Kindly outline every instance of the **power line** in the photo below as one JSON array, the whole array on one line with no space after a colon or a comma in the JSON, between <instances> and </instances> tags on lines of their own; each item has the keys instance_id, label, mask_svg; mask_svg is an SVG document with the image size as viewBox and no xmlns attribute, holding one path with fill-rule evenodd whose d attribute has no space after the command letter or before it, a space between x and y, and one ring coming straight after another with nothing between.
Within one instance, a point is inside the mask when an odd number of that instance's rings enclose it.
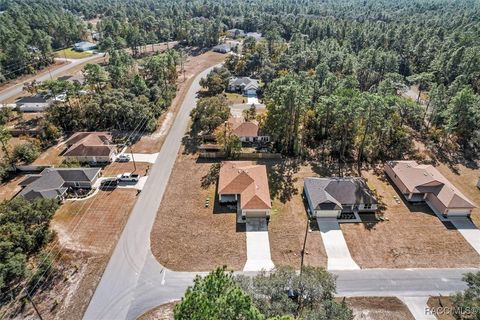
<instances>
[{"instance_id":1,"label":"power line","mask_svg":"<svg viewBox=\"0 0 480 320\"><path fill-rule=\"evenodd\" d=\"M28 295L34 292L39 285L42 279L48 279L48 278L54 270L50 268L55 260L61 256L66 247L61 248L57 254L53 254L54 250L59 247L60 243L61 242L57 242L47 253L44 258L43 262L50 258L51 260L49 263L48 267L39 277L33 288L27 290L27 285L33 278L34 274L28 278L24 287L16 296L21 295L25 290ZM131 137L145 131L148 119L148 115L144 115L139 121L137 125L134 130L128 136L127 141L130 141ZM85 218L87 214L81 217L76 223L71 234L72 238L77 230L77 229L81 223ZM93 205L93 204L107 196L105 193L104 195L95 198L90 204L87 209L87 212ZM79 208L78 212L82 212L88 202L87 201ZM75 220L73 218L67 227L67 230L71 229L72 225ZM5 295L17 289L20 285L20 284L5 293ZM53 255L55 258L51 259Z\"/></svg>"}]
</instances>

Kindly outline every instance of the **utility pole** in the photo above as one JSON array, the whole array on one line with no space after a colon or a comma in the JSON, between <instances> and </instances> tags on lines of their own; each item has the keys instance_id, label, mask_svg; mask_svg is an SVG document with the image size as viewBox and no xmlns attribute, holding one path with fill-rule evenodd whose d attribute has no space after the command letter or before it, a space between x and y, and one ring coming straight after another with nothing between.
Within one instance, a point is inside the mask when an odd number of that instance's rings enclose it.
<instances>
[{"instance_id":1,"label":"utility pole","mask_svg":"<svg viewBox=\"0 0 480 320\"><path fill-rule=\"evenodd\" d=\"M26 296L29 301L32 305L37 315L40 320L44 320L43 319L40 313L32 299L27 289L26 291Z\"/></svg>"}]
</instances>

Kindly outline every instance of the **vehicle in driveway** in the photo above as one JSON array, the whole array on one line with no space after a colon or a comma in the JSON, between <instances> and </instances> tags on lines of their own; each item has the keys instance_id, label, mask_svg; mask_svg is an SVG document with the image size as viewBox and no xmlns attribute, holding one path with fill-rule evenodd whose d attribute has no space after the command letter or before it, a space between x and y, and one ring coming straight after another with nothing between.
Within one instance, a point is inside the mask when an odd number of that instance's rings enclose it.
<instances>
[{"instance_id":1,"label":"vehicle in driveway","mask_svg":"<svg viewBox=\"0 0 480 320\"><path fill-rule=\"evenodd\" d=\"M126 183L137 182L139 181L139 176L138 174L128 173L124 173L117 176L117 178L118 182L122 182Z\"/></svg>"},{"instance_id":2,"label":"vehicle in driveway","mask_svg":"<svg viewBox=\"0 0 480 320\"><path fill-rule=\"evenodd\" d=\"M102 181L100 185L100 188L105 190L106 189L113 189L117 187L118 185L118 179L116 178L110 178L112 179L107 179Z\"/></svg>"},{"instance_id":3,"label":"vehicle in driveway","mask_svg":"<svg viewBox=\"0 0 480 320\"><path fill-rule=\"evenodd\" d=\"M125 154L120 154L116 159L117 162L129 162L130 160L130 156Z\"/></svg>"}]
</instances>

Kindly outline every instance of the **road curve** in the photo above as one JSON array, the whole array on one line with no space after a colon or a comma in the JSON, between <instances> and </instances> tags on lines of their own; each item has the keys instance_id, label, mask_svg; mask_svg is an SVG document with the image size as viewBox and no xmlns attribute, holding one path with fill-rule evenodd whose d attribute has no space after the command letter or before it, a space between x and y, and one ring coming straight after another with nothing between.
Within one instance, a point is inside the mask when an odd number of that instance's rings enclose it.
<instances>
[{"instance_id":1,"label":"road curve","mask_svg":"<svg viewBox=\"0 0 480 320\"><path fill-rule=\"evenodd\" d=\"M178 153L180 148L182 139L187 129L190 111L196 106L196 94L200 88L200 79L205 76L213 67L205 70L196 76L186 95L179 111L155 162L151 168L149 177L134 207L96 290L84 315L84 319L126 319L131 304L135 299L135 295L141 273L147 279L151 278L153 282L156 274L163 278L162 272L163 268L153 257L150 247L150 233ZM143 279L139 286L146 284Z\"/></svg>"},{"instance_id":2,"label":"road curve","mask_svg":"<svg viewBox=\"0 0 480 320\"><path fill-rule=\"evenodd\" d=\"M84 316L84 319L134 319L150 309L170 301L180 299L197 274L193 272L173 272L163 267L152 255L150 247L150 233L180 147L182 138L187 129L189 114L196 104L196 93L200 88L199 82L213 67L197 75L187 93L177 116L154 165L150 172L150 176L135 205L128 221ZM479 269L364 269L348 271L332 271L337 277L337 293L341 296L408 296L447 295L465 288L465 283L461 280L464 273Z\"/></svg>"},{"instance_id":3,"label":"road curve","mask_svg":"<svg viewBox=\"0 0 480 320\"><path fill-rule=\"evenodd\" d=\"M70 63L68 64L46 73L40 76L29 79L0 91L0 103L6 100L19 94L23 91L23 85L27 82L33 81L34 79L40 82L41 81L49 80L51 77L54 78L61 75L71 69L79 65L99 58L102 54L97 54L90 57L85 58L81 59L56 59L58 60L69 61Z\"/></svg>"}]
</instances>

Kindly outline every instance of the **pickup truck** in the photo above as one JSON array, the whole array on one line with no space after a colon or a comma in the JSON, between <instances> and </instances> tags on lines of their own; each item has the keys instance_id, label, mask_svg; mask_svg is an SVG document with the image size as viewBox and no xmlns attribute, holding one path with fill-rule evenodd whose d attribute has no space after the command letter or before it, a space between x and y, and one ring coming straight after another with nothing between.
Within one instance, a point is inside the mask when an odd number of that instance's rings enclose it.
<instances>
[{"instance_id":1,"label":"pickup truck","mask_svg":"<svg viewBox=\"0 0 480 320\"><path fill-rule=\"evenodd\" d=\"M139 176L138 174L128 173L124 173L117 176L117 180L120 182L138 182L139 180Z\"/></svg>"}]
</instances>

